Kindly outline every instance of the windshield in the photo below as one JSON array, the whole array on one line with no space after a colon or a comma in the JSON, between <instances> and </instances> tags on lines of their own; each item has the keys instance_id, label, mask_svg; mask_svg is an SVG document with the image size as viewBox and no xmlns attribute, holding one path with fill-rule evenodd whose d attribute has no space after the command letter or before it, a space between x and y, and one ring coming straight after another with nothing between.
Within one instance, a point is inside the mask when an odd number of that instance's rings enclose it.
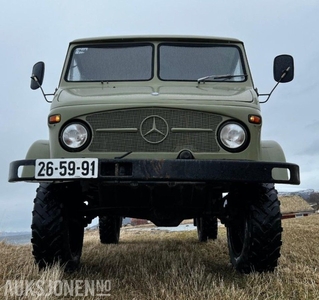
<instances>
[{"instance_id":1,"label":"windshield","mask_svg":"<svg viewBox=\"0 0 319 300\"><path fill-rule=\"evenodd\" d=\"M239 48L235 46L215 45L183 44L161 44L159 48L159 75L160 79L165 80L190 81L201 79L206 76L205 81L244 81L246 78Z\"/></svg>"},{"instance_id":2,"label":"windshield","mask_svg":"<svg viewBox=\"0 0 319 300\"><path fill-rule=\"evenodd\" d=\"M213 81L223 81L232 82L245 81L246 77L240 50L237 46L215 44L183 43L161 43L158 47L158 60L157 65L159 79L169 81L196 81L200 82ZM65 79L71 82L98 82L121 81L147 81L153 79L154 51L154 46L150 43L124 43L120 44L104 44L84 45L75 47L72 51Z\"/></svg>"},{"instance_id":3,"label":"windshield","mask_svg":"<svg viewBox=\"0 0 319 300\"><path fill-rule=\"evenodd\" d=\"M96 45L82 46L74 48L72 54L66 76L66 81L99 81L103 82L112 81L137 81L150 80L153 75L153 46L150 44L127 44L123 45Z\"/></svg>"}]
</instances>

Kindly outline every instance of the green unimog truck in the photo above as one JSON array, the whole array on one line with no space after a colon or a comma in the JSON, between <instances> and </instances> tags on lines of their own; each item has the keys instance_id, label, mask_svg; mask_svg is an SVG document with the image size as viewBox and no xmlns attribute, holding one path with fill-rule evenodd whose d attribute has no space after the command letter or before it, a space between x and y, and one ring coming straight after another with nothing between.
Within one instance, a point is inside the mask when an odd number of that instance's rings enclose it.
<instances>
[{"instance_id":1,"label":"green unimog truck","mask_svg":"<svg viewBox=\"0 0 319 300\"><path fill-rule=\"evenodd\" d=\"M239 271L243 273L273 271L280 256L282 226L280 207L274 183L299 184L299 169L297 165L286 162L284 154L278 142L261 140L262 117L260 109L261 97L254 85L242 41L229 38L172 36L130 36L81 39L70 42L59 85L49 101L42 88L44 73L44 62L34 64L31 79L31 89L40 88L51 107L48 117L49 139L36 141L30 148L25 159L12 162L9 171L9 182L24 181L40 183L34 202L32 229L33 254L38 265L43 267L57 261L72 269L78 266L82 252L84 228L98 216L101 243L118 243L123 216L147 219L159 226L177 226L185 219L194 219L200 242L217 238L218 220L226 226L231 264ZM277 83L292 81L294 74L293 57L279 54L274 61L274 78Z\"/></svg>"}]
</instances>

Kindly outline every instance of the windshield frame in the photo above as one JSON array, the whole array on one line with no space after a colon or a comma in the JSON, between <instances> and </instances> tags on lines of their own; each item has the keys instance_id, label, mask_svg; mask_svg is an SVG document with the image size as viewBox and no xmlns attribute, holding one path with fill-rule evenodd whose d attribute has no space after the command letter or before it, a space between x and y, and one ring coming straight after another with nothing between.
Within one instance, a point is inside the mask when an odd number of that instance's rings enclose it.
<instances>
[{"instance_id":1,"label":"windshield frame","mask_svg":"<svg viewBox=\"0 0 319 300\"><path fill-rule=\"evenodd\" d=\"M137 82L150 81L154 78L154 74L155 48L154 43L150 42L138 42L134 43L130 42L125 42L121 43L115 42L117 43L98 43L76 44L70 52L67 63L64 75L64 81L70 83L85 83L108 82ZM68 78L70 73L71 65L74 60L74 54L77 49L86 48L104 48L108 49L113 48L132 48L143 47L146 46L150 46L151 48L150 74L149 78L145 79L119 79L83 80L71 80Z\"/></svg>"},{"instance_id":2,"label":"windshield frame","mask_svg":"<svg viewBox=\"0 0 319 300\"><path fill-rule=\"evenodd\" d=\"M241 61L242 74L243 80L228 80L224 78L216 79L213 78L205 80L205 82L216 82L237 83L241 83L246 82L248 78L246 69L244 56L241 49L238 45L233 44L213 43L203 43L194 41L196 42L163 42L158 44L157 49L157 76L159 80L167 82L167 81L180 82L197 82L199 78L189 79L168 79L162 78L160 74L161 70L161 56L160 52L161 52L160 48L163 46L184 47L202 48L206 48L221 47L225 48L227 47L236 48L238 52L239 58L240 63ZM199 77L211 77L212 73L208 74L203 74ZM221 75L226 75L224 74L215 74L216 76Z\"/></svg>"}]
</instances>

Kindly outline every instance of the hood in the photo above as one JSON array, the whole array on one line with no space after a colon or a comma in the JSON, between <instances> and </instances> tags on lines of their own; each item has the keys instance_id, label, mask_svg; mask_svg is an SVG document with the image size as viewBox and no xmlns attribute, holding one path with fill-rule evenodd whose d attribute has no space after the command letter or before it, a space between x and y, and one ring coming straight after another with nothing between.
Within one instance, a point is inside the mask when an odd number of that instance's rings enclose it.
<instances>
[{"instance_id":1,"label":"hood","mask_svg":"<svg viewBox=\"0 0 319 300\"><path fill-rule=\"evenodd\" d=\"M244 88L232 87L223 88L219 87L217 88L202 84L198 86L187 86L183 85L175 86L160 86L156 87L146 86L113 86L110 84L106 84L101 87L96 87L74 88L60 90L57 94L56 100L62 104L89 104L122 103L127 102L136 103L140 103L144 102L150 105L150 101L158 102L159 101L163 102L168 101L172 102L191 101L205 102L210 101L227 101L252 102L254 99L252 89Z\"/></svg>"}]
</instances>

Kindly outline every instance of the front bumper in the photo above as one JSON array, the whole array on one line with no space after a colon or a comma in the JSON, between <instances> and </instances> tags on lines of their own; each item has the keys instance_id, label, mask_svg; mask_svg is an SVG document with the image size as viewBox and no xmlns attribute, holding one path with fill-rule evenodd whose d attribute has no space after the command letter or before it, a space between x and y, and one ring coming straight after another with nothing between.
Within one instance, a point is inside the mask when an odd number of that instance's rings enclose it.
<instances>
[{"instance_id":1,"label":"front bumper","mask_svg":"<svg viewBox=\"0 0 319 300\"><path fill-rule=\"evenodd\" d=\"M269 183L300 184L299 168L296 164L276 162L264 162L241 160L197 160L193 159L187 160L180 159L172 160L153 160L131 159L98 159L98 177L95 179L86 179L76 178L71 180L96 180L108 182L176 182L239 183ZM45 181L47 182L64 181L60 178L56 179L52 178L48 179L37 179L33 176L22 176L18 174L19 168L27 166L30 168L35 165L35 159L14 161L10 164L9 175L9 182L25 181L32 182L38 182ZM286 174L289 176L277 176L278 172Z\"/></svg>"}]
</instances>

